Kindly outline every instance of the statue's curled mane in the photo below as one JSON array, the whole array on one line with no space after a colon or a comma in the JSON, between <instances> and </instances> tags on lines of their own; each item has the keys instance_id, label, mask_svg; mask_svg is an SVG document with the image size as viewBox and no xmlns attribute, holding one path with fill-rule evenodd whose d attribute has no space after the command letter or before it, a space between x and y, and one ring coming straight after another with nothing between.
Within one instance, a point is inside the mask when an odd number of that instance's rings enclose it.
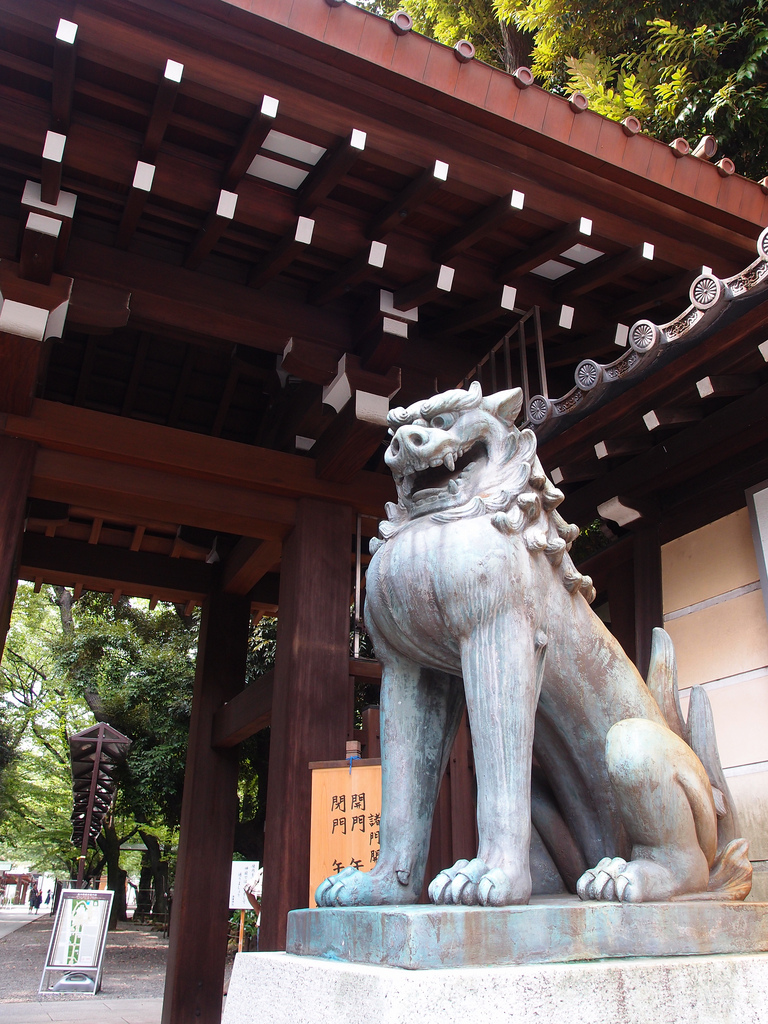
<instances>
[{"instance_id":1,"label":"statue's curled mane","mask_svg":"<svg viewBox=\"0 0 768 1024\"><path fill-rule=\"evenodd\" d=\"M594 601L595 593L592 579L579 573L568 553L579 532L577 525L567 523L557 511L565 496L547 477L536 454L537 440L532 430L526 428L520 431L512 423L503 427L508 433L506 448L501 457L503 485L488 495L476 495L463 505L431 514L432 521L446 524L487 515L496 529L505 535L519 534L531 554L542 553L558 571L568 592L580 591L589 602ZM446 392L406 408L397 408L390 411L388 418L392 433L400 426L411 423L426 427L433 418L444 413L460 413L481 407L498 419L496 411L483 396L479 382L473 382L468 391L458 389ZM371 554L403 530L411 520L403 499L386 505L387 520L379 524L380 538L373 538L370 543Z\"/></svg>"}]
</instances>

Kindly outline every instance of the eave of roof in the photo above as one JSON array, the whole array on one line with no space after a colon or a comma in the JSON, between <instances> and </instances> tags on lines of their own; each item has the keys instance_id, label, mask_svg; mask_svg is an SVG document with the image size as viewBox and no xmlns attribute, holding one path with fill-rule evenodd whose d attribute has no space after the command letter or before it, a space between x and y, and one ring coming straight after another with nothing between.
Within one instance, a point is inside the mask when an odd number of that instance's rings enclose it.
<instances>
[{"instance_id":1,"label":"eave of roof","mask_svg":"<svg viewBox=\"0 0 768 1024\"><path fill-rule=\"evenodd\" d=\"M724 176L716 165L691 155L679 157L669 146L644 134L628 135L621 124L590 110L574 113L567 99L535 86L519 89L513 76L474 59L460 64L453 49L412 31L398 36L390 21L345 2L335 7L322 0L204 0L207 11L228 6L258 18L263 35L323 57L328 62L355 68L372 80L380 79L392 90L407 92L433 106L457 112L466 119L620 183L668 202L675 195L681 207L701 214L701 204L763 226L768 220L768 197L757 183L736 174ZM197 0L181 0L186 5L198 7Z\"/></svg>"}]
</instances>

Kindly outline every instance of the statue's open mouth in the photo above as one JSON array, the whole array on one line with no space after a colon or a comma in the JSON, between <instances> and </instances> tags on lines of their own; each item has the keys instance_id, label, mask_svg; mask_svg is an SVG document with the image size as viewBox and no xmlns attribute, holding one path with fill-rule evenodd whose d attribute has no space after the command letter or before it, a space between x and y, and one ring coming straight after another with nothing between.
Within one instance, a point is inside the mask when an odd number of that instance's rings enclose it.
<instances>
[{"instance_id":1,"label":"statue's open mouth","mask_svg":"<svg viewBox=\"0 0 768 1024\"><path fill-rule=\"evenodd\" d=\"M486 446L482 441L478 441L467 451L448 452L442 457L442 461L436 465L405 475L402 482L402 492L404 497L415 502L421 502L445 493L458 494L461 477L473 471L475 464L487 461L488 456Z\"/></svg>"}]
</instances>

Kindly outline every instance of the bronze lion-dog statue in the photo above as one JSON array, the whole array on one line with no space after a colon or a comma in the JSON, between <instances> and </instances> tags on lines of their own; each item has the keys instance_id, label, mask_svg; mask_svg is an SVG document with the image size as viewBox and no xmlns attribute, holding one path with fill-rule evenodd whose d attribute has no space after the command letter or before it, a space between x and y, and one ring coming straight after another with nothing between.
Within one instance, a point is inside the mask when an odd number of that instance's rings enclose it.
<instances>
[{"instance_id":1,"label":"bronze lion-dog statue","mask_svg":"<svg viewBox=\"0 0 768 1024\"><path fill-rule=\"evenodd\" d=\"M578 572L568 552L579 531L556 512L564 496L547 478L538 459L534 432L514 427L523 400L519 388L484 397L477 381L467 390L453 390L389 413L391 441L385 457L397 485L398 503L388 505L367 575L365 621L382 667L381 718L382 774L381 851L370 873L349 868L323 881L315 895L319 907L416 903L422 892L434 809L441 780L465 704L469 712L477 785L478 855L441 870L427 890L433 903L496 906L527 903L533 891L530 854L532 838L564 885L585 900L654 901L678 898L744 899L752 882L746 841L738 838L730 797L719 765L707 695L695 686L687 723L680 712L672 641L663 630L655 630L647 684L589 604L595 595L591 580Z\"/></svg>"}]
</instances>

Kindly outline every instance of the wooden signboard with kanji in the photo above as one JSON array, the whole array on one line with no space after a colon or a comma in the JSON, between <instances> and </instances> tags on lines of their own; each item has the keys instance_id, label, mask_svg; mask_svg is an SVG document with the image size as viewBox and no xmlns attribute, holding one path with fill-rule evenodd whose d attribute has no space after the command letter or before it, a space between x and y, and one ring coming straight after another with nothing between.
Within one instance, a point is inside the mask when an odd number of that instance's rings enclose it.
<instances>
[{"instance_id":1,"label":"wooden signboard with kanji","mask_svg":"<svg viewBox=\"0 0 768 1024\"><path fill-rule=\"evenodd\" d=\"M314 894L319 884L328 876L352 866L368 871L377 861L380 847L379 828L381 809L381 769L379 761L372 760L312 763L312 784L309 907L315 907Z\"/></svg>"}]
</instances>

